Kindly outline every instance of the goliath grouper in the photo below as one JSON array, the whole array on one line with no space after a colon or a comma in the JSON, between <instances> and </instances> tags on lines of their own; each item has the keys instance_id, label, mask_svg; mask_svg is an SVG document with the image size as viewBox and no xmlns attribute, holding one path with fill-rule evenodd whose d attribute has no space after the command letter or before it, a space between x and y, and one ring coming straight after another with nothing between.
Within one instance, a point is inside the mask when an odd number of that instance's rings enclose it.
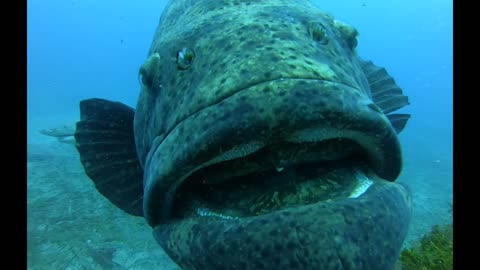
<instances>
[{"instance_id":1,"label":"goliath grouper","mask_svg":"<svg viewBox=\"0 0 480 270\"><path fill-rule=\"evenodd\" d=\"M121 103L100 99L83 100L80 104L81 120L76 124L75 139L84 169L102 195L127 213L145 218L153 229L155 239L174 261L184 269L391 269L397 260L410 223L411 203L407 188L395 182L401 172L402 162L401 150L397 134L403 130L410 114L389 114L410 103L386 70L360 58L356 52L357 30L323 12L307 0L170 0L162 15L146 61L140 69L141 93L135 110Z\"/></svg>"}]
</instances>

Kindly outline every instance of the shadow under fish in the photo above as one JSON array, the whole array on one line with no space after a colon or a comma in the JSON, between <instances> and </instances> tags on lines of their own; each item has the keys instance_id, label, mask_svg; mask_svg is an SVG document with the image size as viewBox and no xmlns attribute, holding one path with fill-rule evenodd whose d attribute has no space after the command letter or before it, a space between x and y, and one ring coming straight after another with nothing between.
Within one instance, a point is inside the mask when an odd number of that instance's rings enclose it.
<instances>
[{"instance_id":1,"label":"shadow under fish","mask_svg":"<svg viewBox=\"0 0 480 270\"><path fill-rule=\"evenodd\" d=\"M306 0L170 0L163 13L146 60L139 73L141 90L136 109L104 99L89 99L80 102L81 120L76 124L75 141L85 170L100 192L114 204L129 214L145 217L154 231L154 238L176 263L184 269L391 269L397 260L410 223L411 201L408 190L395 181L401 172L402 156L397 134L403 130L410 115L391 113L410 103L385 69L357 56L357 31L351 26L335 19Z\"/></svg>"}]
</instances>

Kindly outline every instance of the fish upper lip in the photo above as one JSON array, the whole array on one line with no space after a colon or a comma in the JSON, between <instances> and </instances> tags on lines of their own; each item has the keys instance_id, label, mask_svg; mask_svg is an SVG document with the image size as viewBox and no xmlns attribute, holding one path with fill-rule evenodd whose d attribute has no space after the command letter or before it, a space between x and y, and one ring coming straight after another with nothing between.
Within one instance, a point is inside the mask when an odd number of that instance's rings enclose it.
<instances>
[{"instance_id":1,"label":"fish upper lip","mask_svg":"<svg viewBox=\"0 0 480 270\"><path fill-rule=\"evenodd\" d=\"M186 177L206 164L212 159L217 156L216 151L222 148L229 149L240 142L249 142L254 138L259 138L259 133L251 132L253 127L256 131L265 130L269 134L274 131L268 128L268 116L261 114L261 117L255 117L255 123L246 125L243 121L249 120L244 117L237 117L225 124L219 125L213 116L207 112L200 114L203 110L207 110L220 102L219 101L200 110L181 121L176 125L183 124L190 128L197 123L204 123L205 119L216 124L201 132L192 140L181 147L175 141L185 142L186 133L173 130L158 143L158 147L150 150L145 167L144 188L145 192L144 209L145 217L151 226L163 223L169 218L175 192ZM352 121L361 120L368 124L368 129L364 129L363 122L356 123L359 134L365 136L373 141L375 149L365 148L372 151L375 161L379 163L374 170L378 173L377 168L390 175L380 177L394 181L401 166L401 157L399 144L395 132L391 126L386 124L388 120L385 116L381 116L369 111L368 115L375 114L372 118L368 117L364 119L356 114L356 109L361 103L356 104L346 112L341 104L335 105L341 114L345 113L346 121ZM314 124L324 129L323 111L328 112L329 108L323 107L318 107L318 100L322 98L329 100L330 96L323 93L315 96L315 100L304 99L305 106L313 108L318 112L305 115L298 111L292 111L305 123L310 127ZM302 80L329 83L340 86L337 91L345 91L345 96L358 91L357 89L344 84L327 80L296 78L266 81L252 85L221 100L228 100L224 107L234 106L238 100L246 95L240 96L247 89L274 81L283 81ZM281 100L289 100L289 95L293 95L298 91L309 91L309 88L319 87L312 83L293 91L289 91ZM288 112L283 110L286 104L277 102L269 105L280 107L284 113L281 119L291 117ZM299 131L296 121L284 127L288 132ZM207 138L215 147L198 148L205 143ZM200 115L187 124L185 121L196 114ZM254 106L250 114L255 115L256 110L260 108ZM175 155L166 157L161 153L175 153ZM340 126L339 132L349 131L344 127ZM235 137L225 136L235 130ZM156 166L151 166L152 162L163 165L160 168ZM248 95L251 100L255 100L255 96ZM378 132L386 133L378 138ZM159 210L159 209L168 209L167 213ZM328 122L335 126L340 123ZM279 119L276 114L274 119ZM168 139L170 143L165 144Z\"/></svg>"},{"instance_id":2,"label":"fish upper lip","mask_svg":"<svg viewBox=\"0 0 480 270\"><path fill-rule=\"evenodd\" d=\"M337 81L332 80L320 79L312 77L279 77L274 79L268 80L264 80L260 82L257 82L249 84L245 87L243 87L220 99L212 103L202 107L196 110L192 113L186 116L181 119L165 132L156 137L161 137L161 141L157 142L157 147L164 141L175 128L187 119L194 116L199 113L208 108L214 106L223 101L230 98L235 95L239 94L251 88L278 81L293 80L317 81L319 82L332 83L345 86L354 89L359 90L359 88ZM148 157L145 163L148 163Z\"/></svg>"}]
</instances>

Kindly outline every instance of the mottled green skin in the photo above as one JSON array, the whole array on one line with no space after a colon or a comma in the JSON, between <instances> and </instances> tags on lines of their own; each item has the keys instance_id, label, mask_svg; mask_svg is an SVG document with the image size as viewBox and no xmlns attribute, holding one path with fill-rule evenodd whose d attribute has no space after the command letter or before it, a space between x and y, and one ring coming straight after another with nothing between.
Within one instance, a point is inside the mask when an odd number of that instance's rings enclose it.
<instances>
[{"instance_id":1,"label":"mottled green skin","mask_svg":"<svg viewBox=\"0 0 480 270\"><path fill-rule=\"evenodd\" d=\"M134 121L136 147L144 172L144 214L150 225L155 228L156 239L169 255L184 269L390 269L399 254L410 220L410 204L407 191L400 185L384 181L376 181L367 193L356 199L348 199L339 203L319 203L272 213L267 215L236 220L212 220L200 218L171 223L169 219L170 201L184 176L197 167L235 146L255 140L267 144L298 130L309 128L336 129L348 134L361 134L360 144L369 150L370 163L378 175L393 182L401 171L401 152L396 133L383 113L371 106L370 89L355 52L356 31L319 10L308 1L294 0L243 0L171 0L163 13L149 53L149 58L140 73L145 84L140 95ZM185 70L178 69L176 55L183 48L193 49L196 56L191 67ZM321 23L328 39L321 39L318 30Z\"/></svg>"},{"instance_id":2,"label":"mottled green skin","mask_svg":"<svg viewBox=\"0 0 480 270\"><path fill-rule=\"evenodd\" d=\"M334 19L330 16L314 7L309 1L292 0L258 1L209 0L205 1L191 1L179 0L169 2L162 16L148 55L158 52L161 60L152 70L154 81L152 88L142 90L137 108L138 113L135 124L140 161L144 162L153 140L157 136L171 132L176 125L187 117L232 95L248 87L263 82L283 78L297 78L320 79L342 83L357 88L367 96L369 92L368 83L360 67L354 52L345 42L351 36L343 37L338 28L334 27ZM176 60L176 53L183 47L192 48L196 55L193 65L187 70L178 70ZM322 45L311 38L308 25L313 22L319 22L325 26L329 36L329 45Z\"/></svg>"},{"instance_id":3,"label":"mottled green skin","mask_svg":"<svg viewBox=\"0 0 480 270\"><path fill-rule=\"evenodd\" d=\"M401 185L393 186L385 183L376 185L368 190L366 194L354 202L347 200L340 203L323 203L284 210L275 215L269 214L256 218L247 218L239 220L211 221L199 223L194 220L189 220L179 225L173 224L158 226L155 230L154 236L175 261L184 269L305 269L361 269L384 270L393 268L400 251L397 245L403 241L409 222L411 199Z\"/></svg>"}]
</instances>

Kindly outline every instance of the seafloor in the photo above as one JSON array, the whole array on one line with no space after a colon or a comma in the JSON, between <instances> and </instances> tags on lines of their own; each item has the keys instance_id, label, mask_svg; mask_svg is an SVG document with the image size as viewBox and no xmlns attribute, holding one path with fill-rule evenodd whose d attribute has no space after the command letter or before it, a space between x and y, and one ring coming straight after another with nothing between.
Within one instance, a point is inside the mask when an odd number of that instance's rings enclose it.
<instances>
[{"instance_id":1,"label":"seafloor","mask_svg":"<svg viewBox=\"0 0 480 270\"><path fill-rule=\"evenodd\" d=\"M148 269L179 269L160 248L153 238L150 228L142 218L131 217L115 207L95 190L94 185L85 174L79 160L75 146L59 142L55 139L38 134L39 129L62 124L54 121L35 121L28 124L27 149L27 268L32 270L51 269L127 269L131 270ZM399 181L408 182L413 192L413 216L409 234L404 245L408 246L421 236L429 231L432 225L452 223L451 203L452 199L452 156L450 147L433 147L432 136L413 134L413 131L402 139L404 147L404 170Z\"/></svg>"}]
</instances>

